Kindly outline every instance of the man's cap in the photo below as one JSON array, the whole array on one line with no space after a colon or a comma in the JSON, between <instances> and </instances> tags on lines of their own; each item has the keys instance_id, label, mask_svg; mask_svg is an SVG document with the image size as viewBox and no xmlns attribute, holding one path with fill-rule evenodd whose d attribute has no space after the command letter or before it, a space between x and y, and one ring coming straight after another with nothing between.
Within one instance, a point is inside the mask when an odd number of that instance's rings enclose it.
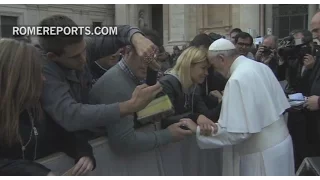
<instances>
[{"instance_id":1,"label":"man's cap","mask_svg":"<svg viewBox=\"0 0 320 180\"><path fill-rule=\"evenodd\" d=\"M226 39L221 38L217 40L212 43L209 48L210 51L224 51L229 50L236 49L236 48L232 42Z\"/></svg>"}]
</instances>

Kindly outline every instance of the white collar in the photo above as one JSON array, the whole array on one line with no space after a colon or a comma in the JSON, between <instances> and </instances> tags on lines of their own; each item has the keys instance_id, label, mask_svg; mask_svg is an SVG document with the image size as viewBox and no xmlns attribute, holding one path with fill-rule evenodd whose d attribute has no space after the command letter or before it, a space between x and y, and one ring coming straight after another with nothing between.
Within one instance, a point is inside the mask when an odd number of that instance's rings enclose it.
<instances>
[{"instance_id":1,"label":"white collar","mask_svg":"<svg viewBox=\"0 0 320 180\"><path fill-rule=\"evenodd\" d=\"M238 66L239 65L240 65L243 60L247 59L245 56L241 55L235 59L230 68L230 76Z\"/></svg>"}]
</instances>

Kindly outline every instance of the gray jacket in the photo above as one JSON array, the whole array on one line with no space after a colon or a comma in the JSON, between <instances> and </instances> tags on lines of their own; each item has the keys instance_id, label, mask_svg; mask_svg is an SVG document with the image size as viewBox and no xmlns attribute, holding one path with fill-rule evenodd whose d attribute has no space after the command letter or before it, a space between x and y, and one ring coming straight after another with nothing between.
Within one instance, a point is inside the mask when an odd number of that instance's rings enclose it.
<instances>
[{"instance_id":1,"label":"gray jacket","mask_svg":"<svg viewBox=\"0 0 320 180\"><path fill-rule=\"evenodd\" d=\"M88 129L101 126L104 126L113 121L116 122L120 120L120 116L119 107L117 101L112 104L104 105L88 105L88 94L91 87L91 79L88 67L84 72L78 72L64 68L51 61L46 60L43 70L43 73L46 79L41 99L44 110L59 124L67 130L72 131ZM120 48L126 45L130 45L132 35L137 32L141 33L138 29L127 26L118 26L118 36L102 36L86 39L87 45L87 62L94 61L96 57L92 54L96 52L96 48L103 49L105 55L109 55L115 52Z\"/></svg>"},{"instance_id":2,"label":"gray jacket","mask_svg":"<svg viewBox=\"0 0 320 180\"><path fill-rule=\"evenodd\" d=\"M107 129L108 139L111 146L117 152L139 152L148 151L156 148L161 145L167 144L172 142L172 137L170 133L167 129L158 131L148 132L138 132L133 129L134 125L133 116L128 116L123 118L119 121L115 121L107 125ZM130 99L133 92L137 85L130 77L130 76L123 71L118 64L105 73L94 85L89 95L90 103L99 104L110 104L115 103L121 101L125 101Z\"/></svg>"}]
</instances>

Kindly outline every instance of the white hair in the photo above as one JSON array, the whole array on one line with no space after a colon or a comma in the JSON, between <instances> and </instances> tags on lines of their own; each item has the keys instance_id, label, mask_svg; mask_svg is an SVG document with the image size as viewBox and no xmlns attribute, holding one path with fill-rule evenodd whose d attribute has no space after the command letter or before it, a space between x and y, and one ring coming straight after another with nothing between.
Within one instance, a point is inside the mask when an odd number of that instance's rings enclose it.
<instances>
[{"instance_id":1,"label":"white hair","mask_svg":"<svg viewBox=\"0 0 320 180\"><path fill-rule=\"evenodd\" d=\"M278 37L273 35L268 35L264 36L263 40L270 39L268 38L272 39L272 40L274 43L276 50L278 47Z\"/></svg>"},{"instance_id":2,"label":"white hair","mask_svg":"<svg viewBox=\"0 0 320 180\"><path fill-rule=\"evenodd\" d=\"M239 54L237 50L236 49L232 49L230 50L221 50L217 51L211 50L208 51L208 56L211 57L215 57L221 55L225 56L226 57L231 57Z\"/></svg>"}]
</instances>

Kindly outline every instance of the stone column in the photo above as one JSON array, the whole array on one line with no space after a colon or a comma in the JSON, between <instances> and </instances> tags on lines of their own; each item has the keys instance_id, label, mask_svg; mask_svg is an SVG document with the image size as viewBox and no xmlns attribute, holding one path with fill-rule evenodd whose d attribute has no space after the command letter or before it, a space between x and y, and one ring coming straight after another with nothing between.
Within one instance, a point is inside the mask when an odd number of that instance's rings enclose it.
<instances>
[{"instance_id":1,"label":"stone column","mask_svg":"<svg viewBox=\"0 0 320 180\"><path fill-rule=\"evenodd\" d=\"M244 5L240 5L240 28L244 31L248 32L249 30L247 29L251 29L252 31L252 36L255 36L258 35L259 31L259 5L257 4L246 4ZM254 38L256 37L252 37Z\"/></svg>"},{"instance_id":2,"label":"stone column","mask_svg":"<svg viewBox=\"0 0 320 180\"><path fill-rule=\"evenodd\" d=\"M271 4L266 4L265 7L265 34L268 34L268 29L271 30L271 34L273 34L272 30L273 32L273 5Z\"/></svg>"},{"instance_id":3,"label":"stone column","mask_svg":"<svg viewBox=\"0 0 320 180\"><path fill-rule=\"evenodd\" d=\"M128 5L122 4L116 4L115 7L115 25L124 25L129 23L129 22Z\"/></svg>"},{"instance_id":4,"label":"stone column","mask_svg":"<svg viewBox=\"0 0 320 180\"><path fill-rule=\"evenodd\" d=\"M126 25L137 26L138 24L138 5L118 4L116 4L115 7L115 24L118 25Z\"/></svg>"},{"instance_id":5,"label":"stone column","mask_svg":"<svg viewBox=\"0 0 320 180\"><path fill-rule=\"evenodd\" d=\"M128 5L129 7L129 16L130 20L129 21L129 25L133 26L138 27L138 23L139 13L138 5L136 4L132 4Z\"/></svg>"},{"instance_id":6,"label":"stone column","mask_svg":"<svg viewBox=\"0 0 320 180\"><path fill-rule=\"evenodd\" d=\"M164 41L163 41L165 46L166 44L166 49L171 52L172 46L177 45L177 46L181 46L189 42L190 37L189 32L189 8L188 4L165 4L163 10L163 21L164 25L163 27Z\"/></svg>"},{"instance_id":7,"label":"stone column","mask_svg":"<svg viewBox=\"0 0 320 180\"><path fill-rule=\"evenodd\" d=\"M309 4L308 7L308 28L310 31L310 25L312 18L316 12L319 5L311 4Z\"/></svg>"}]
</instances>

